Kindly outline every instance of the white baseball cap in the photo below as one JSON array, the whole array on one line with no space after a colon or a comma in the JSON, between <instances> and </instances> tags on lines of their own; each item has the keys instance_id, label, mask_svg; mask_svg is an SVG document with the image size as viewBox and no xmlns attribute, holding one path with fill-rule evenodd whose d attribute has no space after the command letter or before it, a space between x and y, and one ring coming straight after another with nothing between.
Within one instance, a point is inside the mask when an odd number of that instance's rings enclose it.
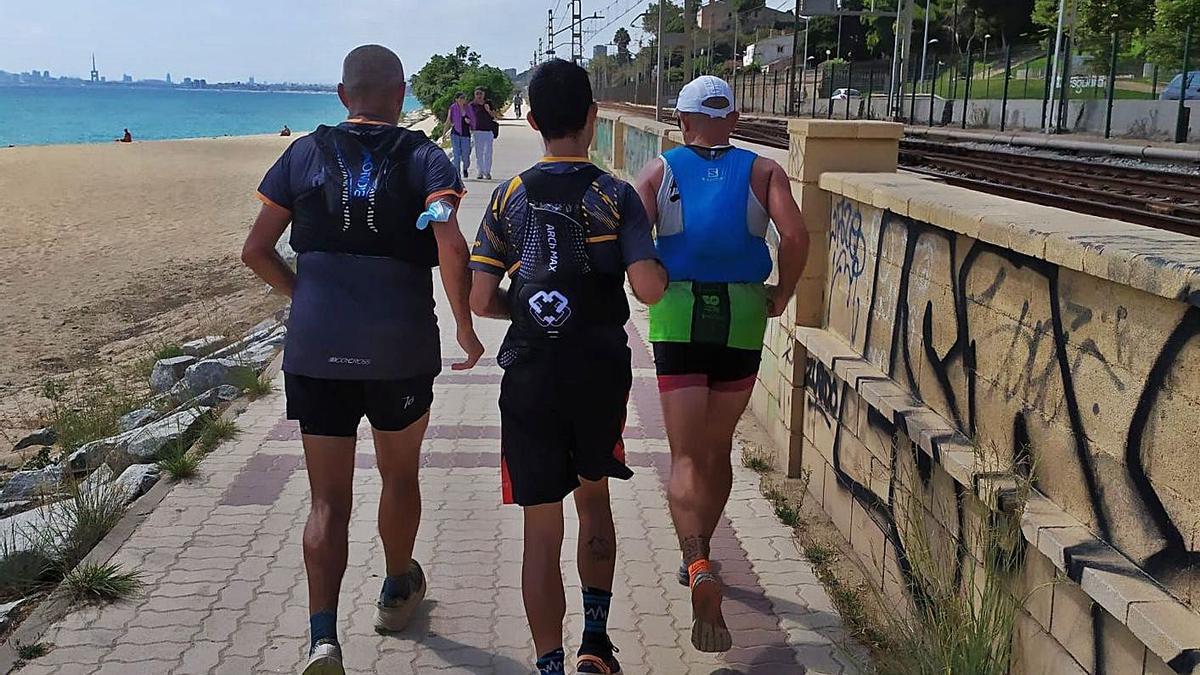
<instances>
[{"instance_id":1,"label":"white baseball cap","mask_svg":"<svg viewBox=\"0 0 1200 675\"><path fill-rule=\"evenodd\" d=\"M681 91L677 100L676 111L683 113L697 113L706 115L712 118L725 118L736 110L734 94L730 85L722 79L712 75L705 75L697 78L685 86ZM726 105L717 108L707 104L713 99L722 99L726 100Z\"/></svg>"}]
</instances>

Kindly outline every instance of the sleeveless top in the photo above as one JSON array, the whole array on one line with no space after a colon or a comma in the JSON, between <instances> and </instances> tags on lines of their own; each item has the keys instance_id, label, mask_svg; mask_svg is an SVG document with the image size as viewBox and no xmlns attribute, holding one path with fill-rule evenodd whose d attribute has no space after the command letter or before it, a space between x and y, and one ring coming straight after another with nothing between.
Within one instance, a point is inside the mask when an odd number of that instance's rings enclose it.
<instances>
[{"instance_id":1,"label":"sleeveless top","mask_svg":"<svg viewBox=\"0 0 1200 675\"><path fill-rule=\"evenodd\" d=\"M704 156L691 147L678 147L663 154L664 176L658 197L659 214L656 245L671 280L664 298L650 309L650 342L684 342L753 350L761 349L767 322L767 300L764 284L774 267L766 240L770 218L751 188L751 173L757 154L734 147L708 150Z\"/></svg>"},{"instance_id":2,"label":"sleeveless top","mask_svg":"<svg viewBox=\"0 0 1200 675\"><path fill-rule=\"evenodd\" d=\"M436 239L431 229L418 230L415 223L425 207L422 186L410 185L406 168L416 148L429 141L421 134L398 128L383 133L360 133L344 128L321 126L313 134L323 162L323 182L295 199L291 244L298 254L297 273L284 360L284 371L315 378L359 380L390 380L437 375L441 366L440 343L434 310L432 268L438 264Z\"/></svg>"},{"instance_id":3,"label":"sleeveless top","mask_svg":"<svg viewBox=\"0 0 1200 675\"><path fill-rule=\"evenodd\" d=\"M757 201L751 189L751 173L757 154L743 149L732 148L703 157L689 147L677 147L661 155L665 168L657 234L658 250L672 280L732 283L763 283L769 276L773 266L765 238L768 226L765 210L755 218L751 212Z\"/></svg>"}]
</instances>

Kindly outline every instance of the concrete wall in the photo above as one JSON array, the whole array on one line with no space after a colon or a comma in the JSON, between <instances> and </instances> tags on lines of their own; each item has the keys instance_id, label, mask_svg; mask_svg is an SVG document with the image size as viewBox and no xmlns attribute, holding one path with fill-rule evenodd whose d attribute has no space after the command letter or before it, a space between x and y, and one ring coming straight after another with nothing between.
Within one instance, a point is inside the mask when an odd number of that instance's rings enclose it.
<instances>
[{"instance_id":1,"label":"concrete wall","mask_svg":"<svg viewBox=\"0 0 1200 675\"><path fill-rule=\"evenodd\" d=\"M915 541L945 542L947 570L960 580L982 557L972 533L1003 518L1019 518L1024 553L1009 590L1023 602L1014 637L1015 673L1194 673L1200 666L1200 376L1200 240L1119 222L1006 200L896 173L898 124L793 119L789 173L814 244L809 266L783 319L770 325L752 408L776 441L779 465L794 476L809 475L809 490L850 542L878 589L900 603L916 580L910 557ZM632 121L623 135L627 142L640 134L673 133L668 127ZM1014 507L1015 487L1028 484L1034 491ZM619 170L633 175L642 167L629 162Z\"/></svg>"}]
</instances>

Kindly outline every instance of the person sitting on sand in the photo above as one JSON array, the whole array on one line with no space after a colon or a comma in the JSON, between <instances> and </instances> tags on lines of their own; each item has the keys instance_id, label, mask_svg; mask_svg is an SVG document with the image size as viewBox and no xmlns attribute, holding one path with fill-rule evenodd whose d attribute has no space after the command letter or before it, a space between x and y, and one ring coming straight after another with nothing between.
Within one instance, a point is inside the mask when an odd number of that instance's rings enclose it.
<instances>
[{"instance_id":1,"label":"person sitting on sand","mask_svg":"<svg viewBox=\"0 0 1200 675\"><path fill-rule=\"evenodd\" d=\"M288 125L285 124L281 130L279 134L282 137L290 137L292 133Z\"/></svg>"},{"instance_id":2,"label":"person sitting on sand","mask_svg":"<svg viewBox=\"0 0 1200 675\"><path fill-rule=\"evenodd\" d=\"M123 137L118 142L127 143L131 143L133 139L131 133L127 127L124 131Z\"/></svg>"}]
</instances>

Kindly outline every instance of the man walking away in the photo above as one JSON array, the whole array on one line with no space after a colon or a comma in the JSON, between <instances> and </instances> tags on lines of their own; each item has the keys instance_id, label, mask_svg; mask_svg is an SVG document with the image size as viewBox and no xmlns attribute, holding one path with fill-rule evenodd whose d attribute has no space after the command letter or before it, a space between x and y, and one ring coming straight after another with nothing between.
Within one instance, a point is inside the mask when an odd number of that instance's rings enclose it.
<instances>
[{"instance_id":1,"label":"man walking away","mask_svg":"<svg viewBox=\"0 0 1200 675\"><path fill-rule=\"evenodd\" d=\"M474 92L474 98L470 106L473 113L474 122L472 138L475 149L478 168L478 179L492 179L491 171L492 167L494 141L498 134L498 126L491 104L486 98L486 91L482 88L477 88Z\"/></svg>"},{"instance_id":2,"label":"man walking away","mask_svg":"<svg viewBox=\"0 0 1200 675\"><path fill-rule=\"evenodd\" d=\"M458 92L449 109L446 124L450 128L452 145L453 161L456 172L460 172L464 179L469 177L472 145L472 132L475 121L474 108L467 104L465 93Z\"/></svg>"},{"instance_id":3,"label":"man walking away","mask_svg":"<svg viewBox=\"0 0 1200 675\"><path fill-rule=\"evenodd\" d=\"M428 584L420 566L411 559L421 511L417 468L441 357L434 307L432 269L438 265L466 359L454 369L472 368L483 351L470 319L466 245L455 218L418 230L416 220L434 201L457 207L463 185L443 152L423 135L397 127L405 95L404 68L394 52L372 44L354 49L345 59L339 95L350 116L337 127L322 126L292 144L264 178L259 193L264 204L243 248L242 260L275 289L293 299L284 363L288 419L299 420L312 499L304 536L304 556L308 579L311 639L306 675L344 674L336 629L339 590L346 566L357 427L365 414L371 424L382 483L378 526L386 559L385 577L377 605L375 630L387 633L403 629L424 596ZM292 224L291 245L300 254L295 275L273 250L288 223Z\"/></svg>"},{"instance_id":4,"label":"man walking away","mask_svg":"<svg viewBox=\"0 0 1200 675\"><path fill-rule=\"evenodd\" d=\"M515 118L520 119L522 115L523 97L521 92L517 91L514 97L513 101L515 112Z\"/></svg>"},{"instance_id":5,"label":"man walking away","mask_svg":"<svg viewBox=\"0 0 1200 675\"><path fill-rule=\"evenodd\" d=\"M624 462L623 430L633 371L624 326L630 315L623 283L627 275L635 296L644 303L658 302L666 288L666 273L656 258L647 217L633 187L596 168L586 157L594 131L597 111L586 70L558 58L540 66L529 84L530 124L542 133L549 156L496 190L480 229L470 265L475 272L470 303L475 314L512 321L497 360L505 370L500 397L504 501L524 506L523 597L542 675L564 675L562 632L566 606L560 566L564 530L562 501L573 492L579 519L578 571L583 589L584 629L575 672L582 673L620 673L607 630L616 555L616 543L607 480L633 476ZM506 271L511 279L506 294L498 288Z\"/></svg>"},{"instance_id":6,"label":"man walking away","mask_svg":"<svg viewBox=\"0 0 1200 675\"><path fill-rule=\"evenodd\" d=\"M807 258L808 239L787 175L776 162L730 145L730 136L738 121L732 89L721 79L704 75L684 87L677 106L686 146L670 150L647 166L637 181L638 192L657 230L657 248L672 281L663 301L650 309L650 332L672 458L668 498L683 557L678 580L691 588L693 612L692 643L701 652L720 652L730 649L732 640L721 613L722 587L709 565L709 543L729 497L732 484L731 454L733 432L749 401L756 378L767 318L781 315L792 296ZM772 220L779 235L777 287L764 286L773 269L765 236Z\"/></svg>"}]
</instances>

